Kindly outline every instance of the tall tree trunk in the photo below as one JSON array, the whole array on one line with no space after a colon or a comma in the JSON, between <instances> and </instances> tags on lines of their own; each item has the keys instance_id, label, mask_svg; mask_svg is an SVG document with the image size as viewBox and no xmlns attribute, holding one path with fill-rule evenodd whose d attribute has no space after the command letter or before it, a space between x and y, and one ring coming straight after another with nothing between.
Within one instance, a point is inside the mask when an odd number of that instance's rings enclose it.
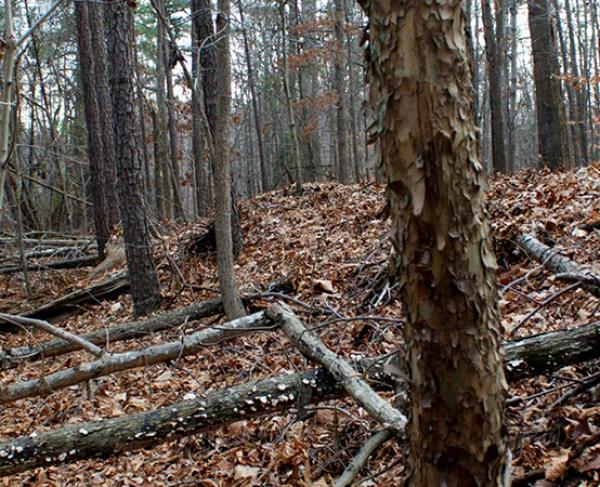
<instances>
[{"instance_id":1,"label":"tall tree trunk","mask_svg":"<svg viewBox=\"0 0 600 487\"><path fill-rule=\"evenodd\" d=\"M169 169L168 114L168 109L166 97L167 67L165 64L164 45L165 36L163 23L159 19L157 14L156 62L157 66L156 83L156 100L157 104L156 117L157 130L156 135L158 136L157 145L158 151L155 155L155 172L159 178L156 182L157 192L157 196L162 199L160 207L163 212L159 214L162 218L171 219L173 214L172 182ZM163 11L164 0L156 0L159 10Z\"/></svg>"},{"instance_id":2,"label":"tall tree trunk","mask_svg":"<svg viewBox=\"0 0 600 487\"><path fill-rule=\"evenodd\" d=\"M152 246L147 225L143 198L141 192L141 170L137 144L134 108L133 60L129 33L128 4L117 0L111 0L109 4L107 31L110 65L110 77L113 108L113 114L115 118L115 136L119 205L125 245L128 272L135 314L146 314L154 310L158 304L160 299L158 279L152 253Z\"/></svg>"},{"instance_id":3,"label":"tall tree trunk","mask_svg":"<svg viewBox=\"0 0 600 487\"><path fill-rule=\"evenodd\" d=\"M517 139L516 128L517 106L518 59L517 44L517 37L518 31L517 27L518 7L518 0L511 0L510 11L511 19L510 26L511 44L510 75L508 128L509 144L509 152L510 150L509 162L512 170L517 170Z\"/></svg>"},{"instance_id":4,"label":"tall tree trunk","mask_svg":"<svg viewBox=\"0 0 600 487\"><path fill-rule=\"evenodd\" d=\"M232 224L232 205L230 145L231 66L230 55L230 26L231 4L230 0L219 0L219 13L217 17L217 30L219 37L217 45L218 62L216 66L216 76L220 81L217 92L217 105L214 135L214 143L217 148L214 155L215 201L215 230L218 268L221 291L223 296L223 305L229 320L234 319L245 315L245 310L237 290L233 253Z\"/></svg>"},{"instance_id":5,"label":"tall tree trunk","mask_svg":"<svg viewBox=\"0 0 600 487\"><path fill-rule=\"evenodd\" d=\"M581 163L588 164L588 149L587 132L585 123L586 117L585 90L581 88L576 90L575 95L577 99L576 122L579 128L579 140L575 142L580 146L579 151L581 155L582 159ZM573 25L572 13L570 0L565 0L565 6L567 22L569 42L569 53L570 61L569 66L572 76L579 81L580 72L577 59L576 46L574 35L575 33Z\"/></svg>"},{"instance_id":6,"label":"tall tree trunk","mask_svg":"<svg viewBox=\"0 0 600 487\"><path fill-rule=\"evenodd\" d=\"M109 228L119 222L119 215L116 185L117 185L112 108L108 78L108 64L106 46L106 38L104 26L104 5L88 1L89 24L92 46L92 60L94 68L94 88L100 116L100 124L103 148L103 176L108 214L108 222Z\"/></svg>"},{"instance_id":7,"label":"tall tree trunk","mask_svg":"<svg viewBox=\"0 0 600 487\"><path fill-rule=\"evenodd\" d=\"M408 486L508 485L510 478L510 454L503 434L503 408L506 386L499 349L499 317L496 305L495 276L496 265L486 216L483 171L478 159L465 26L460 0L441 2L360 0L370 18L368 53L374 109L383 115L377 128L388 179L388 201L392 217L392 237L396 254L394 264L407 316L404 328L410 381L411 421L408 431L411 448Z\"/></svg>"},{"instance_id":8,"label":"tall tree trunk","mask_svg":"<svg viewBox=\"0 0 600 487\"><path fill-rule=\"evenodd\" d=\"M299 195L303 193L302 184L302 168L300 158L300 152L297 131L296 121L293 106L288 64L287 43L287 22L285 10L286 1L280 0L279 6L279 10L282 33L282 57L283 61L282 66L282 79L285 98L285 102L287 113L290 132L292 155L292 165L295 171L296 194Z\"/></svg>"},{"instance_id":9,"label":"tall tree trunk","mask_svg":"<svg viewBox=\"0 0 600 487\"><path fill-rule=\"evenodd\" d=\"M104 258L105 247L109 237L109 220L106 193L105 195L106 184L103 167L105 161L98 103L94 88L96 76L92 59L92 43L88 11L88 4L84 2L75 2L75 7L77 34L79 67L83 97L83 102L87 128L88 153L92 191L92 198L94 206L94 221L95 233L100 257Z\"/></svg>"},{"instance_id":10,"label":"tall tree trunk","mask_svg":"<svg viewBox=\"0 0 600 487\"><path fill-rule=\"evenodd\" d=\"M334 6L335 10L334 15L335 34L337 43L336 50L334 57L335 83L335 89L338 95L337 106L337 133L336 137L337 141L337 149L340 180L342 184L351 184L353 181L353 170L349 155L348 144L348 127L347 92L344 73L347 60L345 54L345 37L344 28L345 12L343 2L345 0L334 0Z\"/></svg>"},{"instance_id":11,"label":"tall tree trunk","mask_svg":"<svg viewBox=\"0 0 600 487\"><path fill-rule=\"evenodd\" d=\"M491 0L482 0L482 14L486 44L486 54L488 71L491 117L492 157L494 170L498 172L507 172L509 169L506 158L505 114L504 104L505 98L502 88L503 69L504 65L503 46L504 17L503 8L496 12L496 23L494 23L491 7Z\"/></svg>"},{"instance_id":12,"label":"tall tree trunk","mask_svg":"<svg viewBox=\"0 0 600 487\"><path fill-rule=\"evenodd\" d=\"M243 42L247 68L248 78L248 82L250 90L253 115L258 147L261 174L260 183L260 191L269 191L271 188L271 179L269 173L269 169L266 162L260 113L258 106L258 100L257 96L251 55L249 46L247 29L244 20L243 2L239 1L238 5L242 27Z\"/></svg>"},{"instance_id":13,"label":"tall tree trunk","mask_svg":"<svg viewBox=\"0 0 600 487\"><path fill-rule=\"evenodd\" d=\"M560 90L560 72L549 4L549 0L530 0L528 4L529 24L531 36L534 72L538 134L538 151L543 163L552 169L563 167L567 168L571 167L571 160L569 154L565 120Z\"/></svg>"}]
</instances>

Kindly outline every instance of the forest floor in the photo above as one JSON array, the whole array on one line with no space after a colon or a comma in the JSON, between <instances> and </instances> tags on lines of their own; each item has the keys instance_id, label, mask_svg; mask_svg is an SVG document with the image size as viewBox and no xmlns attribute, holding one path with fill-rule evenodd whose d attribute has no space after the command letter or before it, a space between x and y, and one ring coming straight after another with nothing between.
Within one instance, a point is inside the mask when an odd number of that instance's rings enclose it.
<instances>
[{"instance_id":1,"label":"forest floor","mask_svg":"<svg viewBox=\"0 0 600 487\"><path fill-rule=\"evenodd\" d=\"M264 291L267 284L277 280L286 284L277 291L297 300L287 300L308 328L328 320L328 326L319 329L319 336L341 356L387 354L399 345L403 313L392 285L386 285L386 270L391 247L388 241L389 221L382 222L383 187L375 184L347 186L324 183L305 185L305 195L295 198L291 189L272 192L242 203L240 214L246 244L237 262L239 284L245 295ZM365 411L346 398L308 408L301 420L292 414L241 421L219 429L117 457L39 469L1 479L2 485L83 485L150 486L158 485L245 486L261 485L328 486L340 474L376 426ZM576 326L600 320L600 302L583 289L563 284L520 251L515 239L522 233L532 233L576 262L600 269L600 230L581 226L600 221L600 165L558 174L530 170L492 179L489 192L489 208L499 266L500 309L505 340ZM209 347L200 355L184 357L170 363L137 369L94 380L94 387L73 386L46 397L20 400L0 408L0 441L69 424L106 418L156 408L235 384L306 368L309 364L280 333L260 332ZM576 446L600 431L599 389L585 388L556 406L554 402L581 386L583 378L600 372L600 362L590 362L511 384L506 410L515 478L532 471L537 485L600 485L600 442L575 455ZM156 250L163 297L160 313L213 297L219 293L215 260L212 252L190 253L190 241L206 227L206 223L164 226ZM0 276L0 311L18 313L90 283L90 268L31 272L33 299L27 304L21 273ZM134 319L129 295L87 306L59 323L77 334ZM400 485L404 471L403 450L390 440L375 453L359 477L362 486ZM1 384L26 380L89 360L89 355L80 351L39 362L26 363L16 369L0 371ZM121 342L111 345L113 352L176 339L199 324L189 322L185 327L158 333L132 343ZM2 349L48 339L47 336L23 334L2 335ZM249 311L260 309L283 297L276 293L251 301ZM365 315L397 319L389 321L353 319Z\"/></svg>"}]
</instances>

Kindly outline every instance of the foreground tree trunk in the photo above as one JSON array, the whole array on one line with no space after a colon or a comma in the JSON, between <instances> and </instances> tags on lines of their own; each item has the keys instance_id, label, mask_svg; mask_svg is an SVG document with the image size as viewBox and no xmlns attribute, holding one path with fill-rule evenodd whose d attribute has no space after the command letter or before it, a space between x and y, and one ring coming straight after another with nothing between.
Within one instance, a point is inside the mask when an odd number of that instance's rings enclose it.
<instances>
[{"instance_id":1,"label":"foreground tree trunk","mask_svg":"<svg viewBox=\"0 0 600 487\"><path fill-rule=\"evenodd\" d=\"M138 151L135 118L132 54L129 35L128 4L116 0L109 3L107 33L109 49L113 110L115 121L115 134L119 205L124 238L129 278L135 314L146 314L154 310L158 304L160 296L158 279L152 253L152 247L147 225L143 198L141 191L141 171Z\"/></svg>"},{"instance_id":2,"label":"foreground tree trunk","mask_svg":"<svg viewBox=\"0 0 600 487\"><path fill-rule=\"evenodd\" d=\"M506 386L499 350L499 320L495 300L495 259L491 246L484 204L483 169L478 159L465 26L460 0L437 2L402 0L393 3L361 0L370 21L368 55L375 112L384 114L378 125L383 160L388 176L388 202L392 216L396 274L401 284L407 319L404 330L410 381L411 421L408 430L411 447L409 481L410 486L505 485L509 467L509 454L503 432L503 405Z\"/></svg>"},{"instance_id":3,"label":"foreground tree trunk","mask_svg":"<svg viewBox=\"0 0 600 487\"><path fill-rule=\"evenodd\" d=\"M217 47L218 58L217 71L217 78L221 81L218 89L216 118L214 136L214 143L216 148L214 164L215 192L215 234L217 250L217 257L220 285L223 297L223 304L227 317L231 320L245 315L244 307L237 290L233 253L231 182L230 137L230 120L231 86L230 45L229 41L231 2L227 0L220 0L217 21L218 32L220 37Z\"/></svg>"}]
</instances>

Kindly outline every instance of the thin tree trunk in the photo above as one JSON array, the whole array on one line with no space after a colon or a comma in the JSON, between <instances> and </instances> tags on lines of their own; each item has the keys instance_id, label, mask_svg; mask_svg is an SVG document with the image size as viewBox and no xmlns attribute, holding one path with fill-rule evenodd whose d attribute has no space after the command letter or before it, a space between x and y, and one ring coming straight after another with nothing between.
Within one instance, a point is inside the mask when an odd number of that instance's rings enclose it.
<instances>
[{"instance_id":1,"label":"thin tree trunk","mask_svg":"<svg viewBox=\"0 0 600 487\"><path fill-rule=\"evenodd\" d=\"M220 81L217 93L217 106L214 136L214 146L219 148L214 155L215 201L215 232L217 251L217 259L220 285L223 298L223 304L227 317L231 320L245 315L245 310L237 289L233 253L232 218L232 200L230 146L231 65L230 60L230 24L231 4L230 0L219 0L219 13L217 17L217 31L219 38L217 45L218 62L216 76Z\"/></svg>"}]
</instances>

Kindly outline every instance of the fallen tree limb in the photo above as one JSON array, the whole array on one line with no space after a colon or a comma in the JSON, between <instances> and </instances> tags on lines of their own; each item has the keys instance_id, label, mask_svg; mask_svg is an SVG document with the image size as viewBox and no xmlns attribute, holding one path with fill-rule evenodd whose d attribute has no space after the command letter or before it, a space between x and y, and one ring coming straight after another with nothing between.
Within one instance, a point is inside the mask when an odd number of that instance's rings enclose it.
<instances>
[{"instance_id":1,"label":"fallen tree limb","mask_svg":"<svg viewBox=\"0 0 600 487\"><path fill-rule=\"evenodd\" d=\"M581 282L581 286L596 297L600 298L600 286L592 284L600 281L600 276L559 254L553 249L540 242L532 235L521 235L518 240L519 245L533 258L537 261L542 263L549 270L557 275L566 274L572 276L573 274L582 276Z\"/></svg>"},{"instance_id":2,"label":"fallen tree limb","mask_svg":"<svg viewBox=\"0 0 600 487\"><path fill-rule=\"evenodd\" d=\"M0 477L37 467L63 463L70 463L81 459L112 456L146 447L152 447L170 440L215 429L229 423L282 411L288 411L296 405L299 398L303 398L304 405L313 404L346 395L344 389L325 368L290 375L286 374L261 381L247 383L211 393L202 398L178 403L151 411L110 419L72 425L50 432L31 435L0 443ZM507 376L512 381L597 357L600 350L600 321L578 329L548 333L512 342L503 347ZM362 360L352 366L362 373L368 371L377 389L392 389L394 379L385 373L382 360ZM543 359L546 353L550 353L550 358ZM578 354L581 344L585 350Z\"/></svg>"},{"instance_id":3,"label":"fallen tree limb","mask_svg":"<svg viewBox=\"0 0 600 487\"><path fill-rule=\"evenodd\" d=\"M275 303L268 308L267 315L280 325L281 330L286 334L294 346L298 349L308 358L327 368L334 377L339 380L344 388L369 414L386 428L390 429L397 434L403 434L408 419L397 409L392 406L371 388L371 387L347 361L339 357L325 346L320 339L306 329L298 318L288 306L282 303Z\"/></svg>"},{"instance_id":4,"label":"fallen tree limb","mask_svg":"<svg viewBox=\"0 0 600 487\"><path fill-rule=\"evenodd\" d=\"M163 330L173 328L182 324L222 313L222 302L220 297L209 301L193 304L166 314L94 331L80 335L85 340L96 345L102 345L108 348L111 343L140 337ZM34 361L46 358L69 353L81 349L72 343L62 340L53 340L34 346L17 347L0 352L0 371L16 367L24 360Z\"/></svg>"},{"instance_id":5,"label":"fallen tree limb","mask_svg":"<svg viewBox=\"0 0 600 487\"><path fill-rule=\"evenodd\" d=\"M106 299L123 293L129 290L129 281L126 273L122 272L107 279L99 283L84 289L79 289L30 311L19 313L13 313L25 317L44 319L49 319L67 312L72 312L79 305L90 303L97 303L102 299ZM16 331L14 325L10 325L0 322L0 332L12 331Z\"/></svg>"},{"instance_id":6,"label":"fallen tree limb","mask_svg":"<svg viewBox=\"0 0 600 487\"><path fill-rule=\"evenodd\" d=\"M91 239L59 239L37 238L24 238L23 242L28 245L37 245L57 247L61 247L81 245L87 245L92 243L94 241ZM16 243L16 237L0 237L0 243Z\"/></svg>"},{"instance_id":7,"label":"fallen tree limb","mask_svg":"<svg viewBox=\"0 0 600 487\"><path fill-rule=\"evenodd\" d=\"M162 443L189 435L205 432L233 422L283 411L288 411L295 406L298 397L307 395L310 405L345 394L338 382L324 369L316 369L301 373L281 375L270 379L238 385L227 389L210 393L199 399L181 402L151 411L124 416L118 418L70 425L59 430L31 435L0 443L0 477L38 467L64 463L70 463L82 459L97 457L109 457L125 452L147 447L154 447Z\"/></svg>"},{"instance_id":8,"label":"fallen tree limb","mask_svg":"<svg viewBox=\"0 0 600 487\"><path fill-rule=\"evenodd\" d=\"M96 266L100 261L99 256L95 255L81 257L45 263L29 264L27 267L28 271L41 271L51 269L69 269L81 267ZM21 272L23 267L19 264L13 264L0 267L0 274L8 274Z\"/></svg>"},{"instance_id":9,"label":"fallen tree limb","mask_svg":"<svg viewBox=\"0 0 600 487\"><path fill-rule=\"evenodd\" d=\"M377 449L384 443L391 438L392 434L389 430L381 430L370 437L368 441L364 444L356 455L348 465L341 476L336 480L335 487L345 487L349 486L364 467L372 454Z\"/></svg>"},{"instance_id":10,"label":"fallen tree limb","mask_svg":"<svg viewBox=\"0 0 600 487\"><path fill-rule=\"evenodd\" d=\"M0 386L0 405L19 399L53 392L59 389L63 388L117 372L164 362L197 353L204 347L260 329L273 329L273 325L262 311L218 326L212 327L184 337L180 340L153 346L142 349L106 356L92 362L85 363L44 376L38 379L16 383L6 386Z\"/></svg>"},{"instance_id":11,"label":"fallen tree limb","mask_svg":"<svg viewBox=\"0 0 600 487\"><path fill-rule=\"evenodd\" d=\"M507 378L512 381L551 372L566 366L600 358L600 321L585 325L572 329L549 332L504 343L502 348Z\"/></svg>"},{"instance_id":12,"label":"fallen tree limb","mask_svg":"<svg viewBox=\"0 0 600 487\"><path fill-rule=\"evenodd\" d=\"M78 348L83 349L100 358L104 353L101 348L77 335L71 333L65 330L56 327L45 321L2 313L0 313L0 318L12 323L17 324L28 325L45 331L69 343Z\"/></svg>"}]
</instances>

